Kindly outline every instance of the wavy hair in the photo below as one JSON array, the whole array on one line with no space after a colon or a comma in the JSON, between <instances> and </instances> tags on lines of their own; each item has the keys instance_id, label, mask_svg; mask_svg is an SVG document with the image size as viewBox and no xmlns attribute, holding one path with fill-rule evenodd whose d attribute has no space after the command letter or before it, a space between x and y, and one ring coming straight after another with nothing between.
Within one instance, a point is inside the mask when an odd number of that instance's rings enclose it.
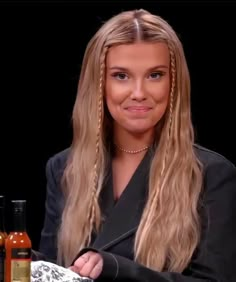
<instances>
[{"instance_id":1,"label":"wavy hair","mask_svg":"<svg viewBox=\"0 0 236 282\"><path fill-rule=\"evenodd\" d=\"M198 210L198 202L202 185L201 165L195 154L194 147L194 132L191 119L190 102L190 77L182 45L175 32L169 24L160 17L141 9L142 10L126 11L114 16L102 26L88 43L83 60L78 87L78 92L72 114L73 124L73 138L70 153L63 177L63 186L66 200L60 228L58 235L58 263L68 266L80 250L90 244L92 234L99 231L102 216L98 200L106 175L107 166L110 156L111 141L106 137L112 134L112 128L109 124L110 119L105 109L104 92L106 61L106 54L111 46L139 42L165 42L169 48L170 58L171 86L169 104L163 118L158 124L156 133L154 155L151 163L148 196L139 227L135 235L134 253L136 261L152 269L160 271L165 270L180 272L187 266L199 241L201 231Z\"/></svg>"}]
</instances>

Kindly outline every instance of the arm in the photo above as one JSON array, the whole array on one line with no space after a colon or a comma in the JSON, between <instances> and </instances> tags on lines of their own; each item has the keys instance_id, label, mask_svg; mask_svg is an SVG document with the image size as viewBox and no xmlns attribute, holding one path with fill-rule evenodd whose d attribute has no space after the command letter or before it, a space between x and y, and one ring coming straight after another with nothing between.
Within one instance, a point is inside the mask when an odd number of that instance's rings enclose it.
<instances>
[{"instance_id":1,"label":"arm","mask_svg":"<svg viewBox=\"0 0 236 282\"><path fill-rule=\"evenodd\" d=\"M46 165L46 172L47 186L45 208L45 216L43 228L41 233L41 237L40 242L39 251L45 255L45 260L48 260L52 262L56 262L57 250L57 231L60 223L63 204L63 197L60 186L61 173L60 164L56 158L50 158Z\"/></svg>"},{"instance_id":2,"label":"arm","mask_svg":"<svg viewBox=\"0 0 236 282\"><path fill-rule=\"evenodd\" d=\"M206 167L205 184L205 189L203 203L205 214L202 218L203 224L203 229L201 241L190 263L183 273L165 272L160 272L154 271L143 266L124 257L104 251L89 249L85 249L80 252L79 257L83 254L90 250L97 252L103 257L103 267L101 273L96 281L131 281L142 282L146 281L167 282L236 282L236 230L235 226L236 212L236 169L230 163L223 161L218 161Z\"/></svg>"}]
</instances>

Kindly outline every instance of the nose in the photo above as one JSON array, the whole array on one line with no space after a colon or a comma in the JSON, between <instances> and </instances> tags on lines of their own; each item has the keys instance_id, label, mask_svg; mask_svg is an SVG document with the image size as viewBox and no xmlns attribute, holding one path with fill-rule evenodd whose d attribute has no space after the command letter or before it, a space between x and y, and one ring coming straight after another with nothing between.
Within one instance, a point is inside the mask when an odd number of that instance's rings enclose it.
<instances>
[{"instance_id":1,"label":"nose","mask_svg":"<svg viewBox=\"0 0 236 282\"><path fill-rule=\"evenodd\" d=\"M144 82L140 80L136 81L135 81L132 89L131 96L130 96L132 100L141 101L145 100L146 98L146 93L144 85Z\"/></svg>"}]
</instances>

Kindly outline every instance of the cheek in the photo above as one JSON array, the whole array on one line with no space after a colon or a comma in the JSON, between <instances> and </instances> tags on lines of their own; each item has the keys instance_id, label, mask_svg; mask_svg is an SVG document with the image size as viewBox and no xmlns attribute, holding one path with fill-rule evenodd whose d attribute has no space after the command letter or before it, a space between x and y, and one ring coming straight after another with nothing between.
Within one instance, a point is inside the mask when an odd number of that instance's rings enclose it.
<instances>
[{"instance_id":1,"label":"cheek","mask_svg":"<svg viewBox=\"0 0 236 282\"><path fill-rule=\"evenodd\" d=\"M119 83L113 82L109 82L109 80L106 84L105 91L105 98L108 108L112 106L117 106L121 104L126 98L128 94L127 88L122 85Z\"/></svg>"},{"instance_id":2,"label":"cheek","mask_svg":"<svg viewBox=\"0 0 236 282\"><path fill-rule=\"evenodd\" d=\"M107 108L109 113L112 117L112 118L116 120L118 117L118 119L122 116L121 113L121 108L120 104L121 104L115 96L114 98L109 95L105 97L105 100Z\"/></svg>"},{"instance_id":3,"label":"cheek","mask_svg":"<svg viewBox=\"0 0 236 282\"><path fill-rule=\"evenodd\" d=\"M167 110L168 106L168 99L166 99L162 101L157 108L157 114L159 117L157 118L161 119L163 117Z\"/></svg>"},{"instance_id":4,"label":"cheek","mask_svg":"<svg viewBox=\"0 0 236 282\"><path fill-rule=\"evenodd\" d=\"M169 82L165 82L167 83L164 83L160 85L159 84L157 88L153 87L152 91L153 95L152 96L154 100L158 103L164 103L168 102L169 97L170 93L170 87Z\"/></svg>"},{"instance_id":5,"label":"cheek","mask_svg":"<svg viewBox=\"0 0 236 282\"><path fill-rule=\"evenodd\" d=\"M159 97L159 99L157 103L157 110L159 113L159 115L163 116L167 110L169 103L169 93L165 94L167 95L161 95L163 96Z\"/></svg>"},{"instance_id":6,"label":"cheek","mask_svg":"<svg viewBox=\"0 0 236 282\"><path fill-rule=\"evenodd\" d=\"M152 95L152 96L155 102L154 102L156 106L155 110L155 114L153 118L158 121L162 118L166 111L168 107L169 103L170 92L170 88L168 84L167 84L162 87L157 90L159 91Z\"/></svg>"},{"instance_id":7,"label":"cheek","mask_svg":"<svg viewBox=\"0 0 236 282\"><path fill-rule=\"evenodd\" d=\"M105 101L107 106L108 111L112 114L114 107L114 103L111 98L111 97L106 95L105 97Z\"/></svg>"},{"instance_id":8,"label":"cheek","mask_svg":"<svg viewBox=\"0 0 236 282\"><path fill-rule=\"evenodd\" d=\"M105 102L107 106L107 108L113 118L114 118L114 113L115 113L118 102L117 100L117 96L114 91L113 87L110 86L112 85L106 85L105 94Z\"/></svg>"}]
</instances>

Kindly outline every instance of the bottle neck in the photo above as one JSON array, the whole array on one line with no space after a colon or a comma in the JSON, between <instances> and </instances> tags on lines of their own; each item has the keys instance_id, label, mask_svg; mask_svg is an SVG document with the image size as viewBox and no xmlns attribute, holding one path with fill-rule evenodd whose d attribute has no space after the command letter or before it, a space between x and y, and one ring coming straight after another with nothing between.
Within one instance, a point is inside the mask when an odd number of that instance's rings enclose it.
<instances>
[{"instance_id":1,"label":"bottle neck","mask_svg":"<svg viewBox=\"0 0 236 282\"><path fill-rule=\"evenodd\" d=\"M15 213L13 217L13 230L11 231L18 232L25 232L26 230L26 220L25 213L23 212L21 213Z\"/></svg>"},{"instance_id":2,"label":"bottle neck","mask_svg":"<svg viewBox=\"0 0 236 282\"><path fill-rule=\"evenodd\" d=\"M4 216L5 216L4 212L4 208L2 207L0 207L0 231L6 232L5 231L5 227Z\"/></svg>"}]
</instances>

